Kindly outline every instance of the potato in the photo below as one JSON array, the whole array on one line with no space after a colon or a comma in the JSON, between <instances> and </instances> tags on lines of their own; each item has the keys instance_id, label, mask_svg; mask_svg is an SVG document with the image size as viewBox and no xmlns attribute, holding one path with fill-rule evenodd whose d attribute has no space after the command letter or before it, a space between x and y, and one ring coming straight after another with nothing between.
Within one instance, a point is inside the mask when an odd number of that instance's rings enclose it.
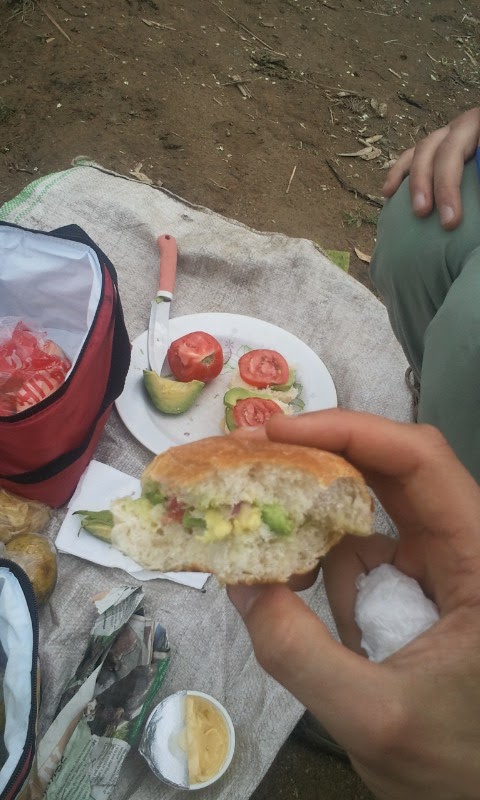
<instances>
[{"instance_id":1,"label":"potato","mask_svg":"<svg viewBox=\"0 0 480 800\"><path fill-rule=\"evenodd\" d=\"M11 539L5 546L4 557L13 561L19 565L27 575L32 583L37 602L40 606L49 599L55 587L57 578L57 567L56 550L53 544L44 536L36 534L19 534Z\"/></svg>"}]
</instances>

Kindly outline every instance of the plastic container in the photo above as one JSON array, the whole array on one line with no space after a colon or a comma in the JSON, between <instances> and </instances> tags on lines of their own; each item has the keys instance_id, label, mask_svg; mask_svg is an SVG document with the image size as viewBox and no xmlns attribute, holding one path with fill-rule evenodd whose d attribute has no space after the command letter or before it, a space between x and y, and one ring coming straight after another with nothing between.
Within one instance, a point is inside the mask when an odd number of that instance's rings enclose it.
<instances>
[{"instance_id":1,"label":"plastic container","mask_svg":"<svg viewBox=\"0 0 480 800\"><path fill-rule=\"evenodd\" d=\"M198 691L182 690L163 700L152 712L147 721L140 745L140 752L156 776L167 784L183 789L196 790L210 785L216 781L226 772L233 758L235 747L235 733L231 719L227 711L214 697Z\"/></svg>"}]
</instances>

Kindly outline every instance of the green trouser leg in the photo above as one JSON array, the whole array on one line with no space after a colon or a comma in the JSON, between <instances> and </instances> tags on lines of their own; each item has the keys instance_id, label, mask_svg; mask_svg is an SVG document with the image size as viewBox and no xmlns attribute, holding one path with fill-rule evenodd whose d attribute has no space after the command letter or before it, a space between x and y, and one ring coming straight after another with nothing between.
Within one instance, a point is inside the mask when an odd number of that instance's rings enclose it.
<instances>
[{"instance_id":1,"label":"green trouser leg","mask_svg":"<svg viewBox=\"0 0 480 800\"><path fill-rule=\"evenodd\" d=\"M413 216L407 180L384 206L379 222L377 242L371 265L371 277L387 309L392 327L421 386L418 421L430 423L440 429L460 459L480 483L480 184L475 161L466 163L462 184L463 219L459 227L450 233L442 230L436 210L424 220Z\"/></svg>"}]
</instances>

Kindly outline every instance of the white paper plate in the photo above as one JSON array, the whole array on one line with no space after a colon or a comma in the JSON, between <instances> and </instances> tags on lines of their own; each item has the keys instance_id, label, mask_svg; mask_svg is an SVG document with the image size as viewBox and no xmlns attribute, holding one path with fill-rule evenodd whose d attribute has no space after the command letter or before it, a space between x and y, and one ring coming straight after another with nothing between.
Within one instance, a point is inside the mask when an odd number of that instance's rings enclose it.
<instances>
[{"instance_id":1,"label":"white paper plate","mask_svg":"<svg viewBox=\"0 0 480 800\"><path fill-rule=\"evenodd\" d=\"M210 333L221 343L226 357L230 354L221 374L206 385L196 402L188 412L175 416L162 414L155 409L148 399L143 386L143 369L149 369L147 349L147 330L133 341L130 367L123 392L116 402L118 412L122 420L133 436L152 452L156 454L172 446L219 434L224 433L224 411L223 398L239 358L247 349L264 348L278 350L296 371L296 380L302 387L299 397L303 402L305 411L320 410L337 406L337 395L331 375L319 357L297 337L274 325L248 316L223 313L209 313L188 315L171 319L169 327L170 341L174 340L190 332L203 331ZM162 374L168 375L167 361Z\"/></svg>"}]
</instances>

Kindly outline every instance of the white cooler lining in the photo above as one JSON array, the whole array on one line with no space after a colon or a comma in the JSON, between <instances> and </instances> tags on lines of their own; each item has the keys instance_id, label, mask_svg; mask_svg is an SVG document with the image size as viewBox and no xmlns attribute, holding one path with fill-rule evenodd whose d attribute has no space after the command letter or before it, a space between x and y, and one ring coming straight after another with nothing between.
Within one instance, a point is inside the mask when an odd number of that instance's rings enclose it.
<instances>
[{"instance_id":1,"label":"white cooler lining","mask_svg":"<svg viewBox=\"0 0 480 800\"><path fill-rule=\"evenodd\" d=\"M3 688L6 721L4 735L5 745L9 755L0 772L0 794L2 793L19 761L25 746L32 700L31 679L33 644L33 628L30 614L25 597L18 581L8 568L0 567L0 641L7 658Z\"/></svg>"},{"instance_id":2,"label":"white cooler lining","mask_svg":"<svg viewBox=\"0 0 480 800\"><path fill-rule=\"evenodd\" d=\"M36 328L45 331L51 339L63 349L74 365L82 348L99 304L102 287L102 270L96 254L88 245L2 226L0 230L0 317L15 317Z\"/></svg>"}]
</instances>

